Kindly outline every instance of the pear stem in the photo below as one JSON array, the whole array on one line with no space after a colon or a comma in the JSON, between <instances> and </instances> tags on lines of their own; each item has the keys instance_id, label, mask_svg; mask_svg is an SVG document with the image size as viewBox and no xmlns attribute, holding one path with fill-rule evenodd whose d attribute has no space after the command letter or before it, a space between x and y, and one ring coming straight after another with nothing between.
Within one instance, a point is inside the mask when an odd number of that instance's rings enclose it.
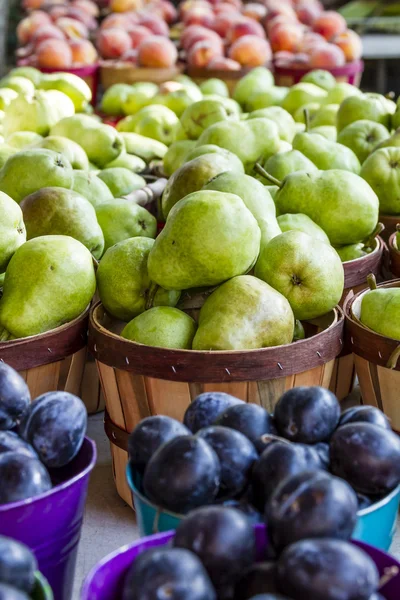
<instances>
[{"instance_id":1,"label":"pear stem","mask_svg":"<svg viewBox=\"0 0 400 600\"><path fill-rule=\"evenodd\" d=\"M310 128L310 115L308 109L304 109L304 110L305 130L307 134L309 132Z\"/></svg>"},{"instance_id":2,"label":"pear stem","mask_svg":"<svg viewBox=\"0 0 400 600\"><path fill-rule=\"evenodd\" d=\"M393 352L389 359L387 364L387 368L391 369L395 369L400 358L400 344Z\"/></svg>"},{"instance_id":3,"label":"pear stem","mask_svg":"<svg viewBox=\"0 0 400 600\"><path fill-rule=\"evenodd\" d=\"M371 235L364 241L364 246L368 248L371 248L376 238L383 232L385 228L384 224L380 223L378 223Z\"/></svg>"},{"instance_id":4,"label":"pear stem","mask_svg":"<svg viewBox=\"0 0 400 600\"><path fill-rule=\"evenodd\" d=\"M146 301L146 307L145 305L146 310L152 309L155 297L155 296L160 286L154 282L151 282L150 288L149 288Z\"/></svg>"},{"instance_id":5,"label":"pear stem","mask_svg":"<svg viewBox=\"0 0 400 600\"><path fill-rule=\"evenodd\" d=\"M262 176L269 181L274 185L278 186L280 189L282 186L282 182L271 175L258 163L256 163L254 169L258 174Z\"/></svg>"},{"instance_id":6,"label":"pear stem","mask_svg":"<svg viewBox=\"0 0 400 600\"><path fill-rule=\"evenodd\" d=\"M375 275L372 273L370 273L367 278L367 282L371 291L377 289L377 284Z\"/></svg>"}]
</instances>

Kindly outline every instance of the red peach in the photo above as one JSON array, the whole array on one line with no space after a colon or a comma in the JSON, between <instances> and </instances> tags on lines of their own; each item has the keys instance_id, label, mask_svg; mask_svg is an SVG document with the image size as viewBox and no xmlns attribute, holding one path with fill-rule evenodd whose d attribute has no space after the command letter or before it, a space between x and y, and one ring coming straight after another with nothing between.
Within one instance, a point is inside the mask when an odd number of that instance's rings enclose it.
<instances>
[{"instance_id":1,"label":"red peach","mask_svg":"<svg viewBox=\"0 0 400 600\"><path fill-rule=\"evenodd\" d=\"M343 50L337 46L333 44L326 44L323 46L317 47L310 55L310 64L313 68L322 69L326 69L334 67L340 67L346 64L346 59Z\"/></svg>"},{"instance_id":2,"label":"red peach","mask_svg":"<svg viewBox=\"0 0 400 600\"><path fill-rule=\"evenodd\" d=\"M240 38L232 45L229 51L229 58L230 58L238 62L244 67L255 67L264 65L272 59L272 53L270 45L268 41L253 35L248 35Z\"/></svg>"},{"instance_id":3,"label":"red peach","mask_svg":"<svg viewBox=\"0 0 400 600\"><path fill-rule=\"evenodd\" d=\"M229 30L241 17L239 13L222 13L217 15L212 25L212 29L217 33L224 39L227 35Z\"/></svg>"},{"instance_id":4,"label":"red peach","mask_svg":"<svg viewBox=\"0 0 400 600\"><path fill-rule=\"evenodd\" d=\"M134 49L138 48L142 41L143 41L153 34L151 30L146 27L139 25L135 25L127 31L131 39L132 47Z\"/></svg>"},{"instance_id":5,"label":"red peach","mask_svg":"<svg viewBox=\"0 0 400 600\"><path fill-rule=\"evenodd\" d=\"M306 31L306 32L297 47L297 52L305 52L307 53L313 50L318 46L324 45L327 43L324 37L319 34L315 33L311 31Z\"/></svg>"},{"instance_id":6,"label":"red peach","mask_svg":"<svg viewBox=\"0 0 400 600\"><path fill-rule=\"evenodd\" d=\"M184 20L185 16L191 9L195 7L197 8L202 7L205 9L210 9L211 11L211 4L205 0L186 0L180 4L179 7L179 16L180 20Z\"/></svg>"},{"instance_id":7,"label":"red peach","mask_svg":"<svg viewBox=\"0 0 400 600\"><path fill-rule=\"evenodd\" d=\"M309 0L302 0L302 2L296 5L296 13L299 20L301 23L312 26L315 21L321 14L322 10L318 3L310 3Z\"/></svg>"},{"instance_id":8,"label":"red peach","mask_svg":"<svg viewBox=\"0 0 400 600\"><path fill-rule=\"evenodd\" d=\"M227 34L227 40L229 44L231 44L241 37L245 35L255 35L261 38L265 38L265 32L262 26L256 21L252 19L248 18L249 19L243 19L232 25Z\"/></svg>"},{"instance_id":9,"label":"red peach","mask_svg":"<svg viewBox=\"0 0 400 600\"><path fill-rule=\"evenodd\" d=\"M249 3L244 6L242 10L242 14L259 22L266 17L267 13L266 7L261 4L257 3Z\"/></svg>"},{"instance_id":10,"label":"red peach","mask_svg":"<svg viewBox=\"0 0 400 600\"><path fill-rule=\"evenodd\" d=\"M57 27L53 25L45 25L38 29L33 36L31 40L34 46L38 45L43 41L48 39L52 39L65 40L66 36L62 30Z\"/></svg>"},{"instance_id":11,"label":"red peach","mask_svg":"<svg viewBox=\"0 0 400 600\"><path fill-rule=\"evenodd\" d=\"M98 5L94 2L90 0L72 0L71 5L72 6L79 8L95 18L99 17L100 12L99 9Z\"/></svg>"},{"instance_id":12,"label":"red peach","mask_svg":"<svg viewBox=\"0 0 400 600\"><path fill-rule=\"evenodd\" d=\"M224 2L233 5L239 12L242 8L243 4L241 0L224 0Z\"/></svg>"},{"instance_id":13,"label":"red peach","mask_svg":"<svg viewBox=\"0 0 400 600\"><path fill-rule=\"evenodd\" d=\"M269 36L275 28L276 28L283 25L284 26L291 24L294 25L292 24L298 25L299 23L297 19L295 20L290 18L285 15L278 15L269 21L265 23L266 30Z\"/></svg>"},{"instance_id":14,"label":"red peach","mask_svg":"<svg viewBox=\"0 0 400 600\"><path fill-rule=\"evenodd\" d=\"M113 28L123 29L127 31L131 25L133 25L130 19L127 18L127 14L112 13L105 18L101 25L100 29L103 30ZM138 19L136 19L136 24L138 23Z\"/></svg>"},{"instance_id":15,"label":"red peach","mask_svg":"<svg viewBox=\"0 0 400 600\"><path fill-rule=\"evenodd\" d=\"M334 11L326 11L321 14L316 20L313 25L313 30L318 33L322 35L325 39L330 40L335 36L343 32L347 29L347 25L345 20L343 16L338 13Z\"/></svg>"},{"instance_id":16,"label":"red peach","mask_svg":"<svg viewBox=\"0 0 400 600\"><path fill-rule=\"evenodd\" d=\"M292 6L284 3L279 3L273 8L269 9L266 16L265 21L267 23L273 19L278 16L283 16L293 21L298 21L297 16Z\"/></svg>"},{"instance_id":17,"label":"red peach","mask_svg":"<svg viewBox=\"0 0 400 600\"><path fill-rule=\"evenodd\" d=\"M216 15L228 13L239 15L241 15L240 14L237 8L233 5L226 2L221 2L221 3L214 6L214 14Z\"/></svg>"},{"instance_id":18,"label":"red peach","mask_svg":"<svg viewBox=\"0 0 400 600\"><path fill-rule=\"evenodd\" d=\"M22 4L22 8L27 11L33 11L41 8L45 2L45 0L23 0Z\"/></svg>"},{"instance_id":19,"label":"red peach","mask_svg":"<svg viewBox=\"0 0 400 600\"><path fill-rule=\"evenodd\" d=\"M109 7L111 12L118 13L124 13L126 12L140 9L142 6L142 0L110 0Z\"/></svg>"},{"instance_id":20,"label":"red peach","mask_svg":"<svg viewBox=\"0 0 400 600\"><path fill-rule=\"evenodd\" d=\"M237 71L241 69L241 65L236 61L229 58L221 57L215 57L211 59L207 66L207 69L224 70Z\"/></svg>"},{"instance_id":21,"label":"red peach","mask_svg":"<svg viewBox=\"0 0 400 600\"><path fill-rule=\"evenodd\" d=\"M147 9L151 12L157 14L164 20L169 24L173 23L177 20L178 16L177 10L173 4L168 0L156 0L147 5Z\"/></svg>"},{"instance_id":22,"label":"red peach","mask_svg":"<svg viewBox=\"0 0 400 600\"><path fill-rule=\"evenodd\" d=\"M209 9L204 9L201 7L195 7L189 11L185 15L183 23L187 26L197 24L207 27L211 27L212 24L215 18L214 13Z\"/></svg>"},{"instance_id":23,"label":"red peach","mask_svg":"<svg viewBox=\"0 0 400 600\"><path fill-rule=\"evenodd\" d=\"M79 40L74 40L70 42L70 47L72 54L72 61L74 65L80 65L84 66L96 64L98 57L97 52L94 46L91 41L84 39Z\"/></svg>"},{"instance_id":24,"label":"red peach","mask_svg":"<svg viewBox=\"0 0 400 600\"><path fill-rule=\"evenodd\" d=\"M97 30L97 20L86 12L80 8L71 6L64 5L62 6L58 6L52 7L49 11L50 16L54 22L63 17L73 18L85 24L87 28L91 31Z\"/></svg>"},{"instance_id":25,"label":"red peach","mask_svg":"<svg viewBox=\"0 0 400 600\"><path fill-rule=\"evenodd\" d=\"M141 44L138 49L138 64L144 67L161 68L171 67L176 63L178 56L177 50L173 42L163 36L158 36L154 35L149 37L144 41Z\"/></svg>"},{"instance_id":26,"label":"red peach","mask_svg":"<svg viewBox=\"0 0 400 600\"><path fill-rule=\"evenodd\" d=\"M159 17L155 15L151 15L147 14L147 15L140 16L139 21L139 25L143 26L149 29L154 35L158 35L168 37L169 35L169 30L168 26L164 20Z\"/></svg>"},{"instance_id":27,"label":"red peach","mask_svg":"<svg viewBox=\"0 0 400 600\"><path fill-rule=\"evenodd\" d=\"M121 29L113 28L100 31L97 40L97 46L101 56L106 59L114 59L119 58L132 48L132 44L131 39L128 33Z\"/></svg>"},{"instance_id":28,"label":"red peach","mask_svg":"<svg viewBox=\"0 0 400 600\"><path fill-rule=\"evenodd\" d=\"M32 38L37 29L45 25L51 24L51 20L46 12L40 11L36 11L21 21L20 22L17 27L17 34L18 40L21 45L27 44Z\"/></svg>"},{"instance_id":29,"label":"red peach","mask_svg":"<svg viewBox=\"0 0 400 600\"><path fill-rule=\"evenodd\" d=\"M223 45L222 40L218 34L212 30L206 28L201 26L195 25L191 25L184 31L181 37L180 43L182 48L187 51L196 43L200 41L204 41L208 40L220 45L222 54Z\"/></svg>"},{"instance_id":30,"label":"red peach","mask_svg":"<svg viewBox=\"0 0 400 600\"><path fill-rule=\"evenodd\" d=\"M89 32L87 28L84 24L79 21L66 17L64 17L57 20L55 24L65 35L69 40L78 39L89 39Z\"/></svg>"},{"instance_id":31,"label":"red peach","mask_svg":"<svg viewBox=\"0 0 400 600\"><path fill-rule=\"evenodd\" d=\"M285 51L293 52L301 41L303 37L303 30L298 25L292 24L288 24L275 27L269 35L269 39L273 52Z\"/></svg>"},{"instance_id":32,"label":"red peach","mask_svg":"<svg viewBox=\"0 0 400 600\"><path fill-rule=\"evenodd\" d=\"M189 51L187 55L187 61L189 65L194 66L198 68L202 68L206 67L213 58L217 56L222 56L221 50L219 46L213 42L209 41L200 41L193 45Z\"/></svg>"},{"instance_id":33,"label":"red peach","mask_svg":"<svg viewBox=\"0 0 400 600\"><path fill-rule=\"evenodd\" d=\"M64 40L52 39L48 39L41 42L36 49L36 57L37 65L41 68L64 69L72 67L72 52L68 43Z\"/></svg>"},{"instance_id":34,"label":"red peach","mask_svg":"<svg viewBox=\"0 0 400 600\"><path fill-rule=\"evenodd\" d=\"M339 47L344 53L347 62L352 62L361 58L362 54L362 42L360 36L355 32L351 30L347 30L334 38L333 43Z\"/></svg>"}]
</instances>

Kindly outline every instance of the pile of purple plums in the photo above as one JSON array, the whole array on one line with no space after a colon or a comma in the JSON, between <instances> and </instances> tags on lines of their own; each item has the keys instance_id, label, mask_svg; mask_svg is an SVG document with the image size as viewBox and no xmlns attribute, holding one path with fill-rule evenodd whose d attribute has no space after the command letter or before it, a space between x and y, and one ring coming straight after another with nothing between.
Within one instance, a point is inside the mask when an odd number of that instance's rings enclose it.
<instances>
[{"instance_id":1,"label":"pile of purple plums","mask_svg":"<svg viewBox=\"0 0 400 600\"><path fill-rule=\"evenodd\" d=\"M35 558L31 551L23 544L7 537L0 536L0 600L29 600L31 594L35 585L35 572L37 568L37 563Z\"/></svg>"},{"instance_id":2,"label":"pile of purple plums","mask_svg":"<svg viewBox=\"0 0 400 600\"><path fill-rule=\"evenodd\" d=\"M32 402L28 387L22 377L13 369L0 361L0 504L6 504L34 497L51 489L54 481L58 482L59 470L71 462L78 453L83 443L87 425L87 413L84 404L78 397L66 392L51 392L41 395Z\"/></svg>"},{"instance_id":3,"label":"pile of purple plums","mask_svg":"<svg viewBox=\"0 0 400 600\"><path fill-rule=\"evenodd\" d=\"M321 535L347 538L354 529L357 510L370 506L390 493L400 482L400 438L393 432L386 416L375 407L357 406L341 413L338 399L329 391L320 387L298 387L287 392L279 399L273 416L259 405L244 402L225 393L206 393L197 397L186 411L183 424L166 416L149 417L140 422L129 437L130 468L144 495L157 506L170 512L182 515L201 506L219 504L235 507L249 515L255 521L260 521L266 513L270 535L276 547L304 538L311 525ZM301 509L302 519L292 526L291 517ZM314 515L313 509L318 503L318 514Z\"/></svg>"},{"instance_id":4,"label":"pile of purple plums","mask_svg":"<svg viewBox=\"0 0 400 600\"><path fill-rule=\"evenodd\" d=\"M330 537L304 538L282 547L277 557L273 560L264 555L259 563L260 551L257 547L254 527L246 516L236 509L218 506L195 509L180 522L171 545L161 546L143 551L129 568L122 583L122 600L329 600L384 600L378 591L380 583L376 565L364 551L346 540ZM297 512L297 520L301 520L301 513Z\"/></svg>"}]
</instances>

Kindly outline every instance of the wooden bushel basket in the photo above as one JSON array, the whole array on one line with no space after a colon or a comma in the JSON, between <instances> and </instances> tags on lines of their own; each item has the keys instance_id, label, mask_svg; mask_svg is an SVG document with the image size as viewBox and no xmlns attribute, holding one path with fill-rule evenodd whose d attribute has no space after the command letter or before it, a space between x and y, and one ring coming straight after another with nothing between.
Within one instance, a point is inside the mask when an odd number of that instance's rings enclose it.
<instances>
[{"instance_id":1,"label":"wooden bushel basket","mask_svg":"<svg viewBox=\"0 0 400 600\"><path fill-rule=\"evenodd\" d=\"M396 232L396 228L398 223L400 223L400 215L391 215L379 214L379 220L385 227L385 229L381 235L385 242L388 242L393 233Z\"/></svg>"},{"instance_id":2,"label":"wooden bushel basket","mask_svg":"<svg viewBox=\"0 0 400 600\"><path fill-rule=\"evenodd\" d=\"M392 428L400 433L400 400L399 396L400 384L400 359L396 362L395 355L400 346L400 342L374 332L359 322L362 298L368 291L364 290L348 300L345 306L346 320L346 339L353 352L356 370L360 385L363 403L377 407L382 410L391 421ZM392 281L379 285L378 289L400 287L400 280L392 280Z\"/></svg>"},{"instance_id":3,"label":"wooden bushel basket","mask_svg":"<svg viewBox=\"0 0 400 600\"><path fill-rule=\"evenodd\" d=\"M107 89L113 85L121 83L131 84L139 82L149 82L159 84L172 80L183 72L183 66L179 64L169 68L151 68L137 67L131 63L119 61L118 62L108 61L103 61L100 65L100 79L103 89Z\"/></svg>"},{"instance_id":4,"label":"wooden bushel basket","mask_svg":"<svg viewBox=\"0 0 400 600\"><path fill-rule=\"evenodd\" d=\"M345 287L340 304L342 307L347 299L368 286L367 281L367 276L371 273L377 276L381 269L385 247L382 239L378 236L376 248L369 254L365 256L343 264L345 275ZM341 354L335 362L330 389L337 396L340 401L344 400L351 392L354 386L355 378L355 372L354 359L351 350L345 345Z\"/></svg>"},{"instance_id":5,"label":"wooden bushel basket","mask_svg":"<svg viewBox=\"0 0 400 600\"><path fill-rule=\"evenodd\" d=\"M79 396L81 388L82 379L86 358L87 332L89 308L74 320L51 331L38 335L0 343L0 359L14 368L20 373L27 383L33 399L42 394L50 391L63 390Z\"/></svg>"},{"instance_id":6,"label":"wooden bushel basket","mask_svg":"<svg viewBox=\"0 0 400 600\"><path fill-rule=\"evenodd\" d=\"M391 235L389 242L390 260L390 269L393 274L396 278L400 278L400 250L397 246L396 237L398 232L396 232Z\"/></svg>"},{"instance_id":7,"label":"wooden bushel basket","mask_svg":"<svg viewBox=\"0 0 400 600\"><path fill-rule=\"evenodd\" d=\"M206 391L223 391L234 395L246 401L259 404L272 411L278 399L286 390L303 385L320 385L327 388L330 383L335 360L342 350L344 317L342 310L338 307L320 319L305 323L307 339L289 345L250 351L210 352L149 347L126 340L118 335L125 324L109 318L102 305L98 303L91 309L89 325L89 348L96 359L106 404L106 433L110 439L115 481L118 493L128 504L132 505L132 498L126 481L127 449L128 435L143 418L153 415L162 414L181 420L191 401L199 394Z\"/></svg>"}]
</instances>

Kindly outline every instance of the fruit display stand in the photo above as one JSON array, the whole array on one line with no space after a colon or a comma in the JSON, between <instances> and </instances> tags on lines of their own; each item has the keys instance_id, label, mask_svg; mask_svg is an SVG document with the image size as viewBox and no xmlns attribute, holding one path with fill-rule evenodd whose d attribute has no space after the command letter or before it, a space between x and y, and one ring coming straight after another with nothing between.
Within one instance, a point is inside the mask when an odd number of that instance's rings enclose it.
<instances>
[{"instance_id":1,"label":"fruit display stand","mask_svg":"<svg viewBox=\"0 0 400 600\"><path fill-rule=\"evenodd\" d=\"M360 385L363 403L377 407L383 411L391 421L392 426L395 431L400 432L400 415L398 398L400 386L400 364L399 355L400 343L394 339L389 338L374 332L362 324L359 319L361 310L361 301L366 291L361 291L346 302L345 308L346 318L346 338L354 356L356 371ZM378 289L400 287L400 280L394 280L378 285Z\"/></svg>"},{"instance_id":2,"label":"fruit display stand","mask_svg":"<svg viewBox=\"0 0 400 600\"><path fill-rule=\"evenodd\" d=\"M397 248L397 243L396 239L397 233L393 233L389 240L390 262L390 267L391 271L396 278L400 278L400 251L398 247Z\"/></svg>"},{"instance_id":3,"label":"fruit display stand","mask_svg":"<svg viewBox=\"0 0 400 600\"><path fill-rule=\"evenodd\" d=\"M49 391L63 390L79 396L86 359L87 330L89 307L85 312L73 321L48 332L26 338L0 342L0 359L16 369L26 381L33 398Z\"/></svg>"},{"instance_id":4,"label":"fruit display stand","mask_svg":"<svg viewBox=\"0 0 400 600\"><path fill-rule=\"evenodd\" d=\"M127 571L139 554L146 550L169 544L174 536L173 531L141 539L130 546L122 548L102 560L89 574L84 584L81 595L81 600L112 600L121 596L124 582ZM385 600L397 600L399 596L400 582L400 575L398 571L400 564L392 556L365 544L355 543L360 547L373 559L381 577L386 575L386 581L379 590ZM265 561L267 541L264 525L256 525L257 561ZM394 577L388 577L388 572L393 572Z\"/></svg>"},{"instance_id":5,"label":"fruit display stand","mask_svg":"<svg viewBox=\"0 0 400 600\"><path fill-rule=\"evenodd\" d=\"M354 260L343 263L345 278L345 287L340 304L342 308L346 300L367 287L367 276L372 272L376 277L380 273L383 261L385 244L382 239L378 236L375 249L370 254ZM348 345L344 345L343 351L335 362L330 389L337 396L340 401L344 400L351 392L353 388L355 380L355 371L353 355Z\"/></svg>"},{"instance_id":6,"label":"fruit display stand","mask_svg":"<svg viewBox=\"0 0 400 600\"><path fill-rule=\"evenodd\" d=\"M128 62L119 61L114 63L110 61L100 62L100 80L104 91L113 85L121 83L131 84L139 82L148 82L160 84L173 79L184 72L184 66L180 64L167 68L139 68Z\"/></svg>"},{"instance_id":7,"label":"fruit display stand","mask_svg":"<svg viewBox=\"0 0 400 600\"><path fill-rule=\"evenodd\" d=\"M341 67L329 68L325 69L328 71L335 77L338 82L345 82L359 87L364 69L364 65L363 61L359 60L347 64ZM276 83L279 86L291 86L300 82L303 77L312 70L311 68L291 67L286 67L275 65L273 69Z\"/></svg>"},{"instance_id":8,"label":"fruit display stand","mask_svg":"<svg viewBox=\"0 0 400 600\"><path fill-rule=\"evenodd\" d=\"M319 385L329 388L335 361L342 349L344 320L342 310L338 307L320 319L305 324L307 338L294 344L250 351L212 352L184 350L173 350L145 346L128 341L119 336L123 323L109 319L102 305L98 303L91 310L89 326L89 347L97 362L100 379L106 403L106 432L110 439L115 481L118 493L128 504L132 505L132 497L126 481L127 449L128 436L140 420L148 416L162 414L181 420L188 405L199 394L206 391L224 391L244 400L257 403L271 411L279 398L286 390L303 385Z\"/></svg>"}]
</instances>

